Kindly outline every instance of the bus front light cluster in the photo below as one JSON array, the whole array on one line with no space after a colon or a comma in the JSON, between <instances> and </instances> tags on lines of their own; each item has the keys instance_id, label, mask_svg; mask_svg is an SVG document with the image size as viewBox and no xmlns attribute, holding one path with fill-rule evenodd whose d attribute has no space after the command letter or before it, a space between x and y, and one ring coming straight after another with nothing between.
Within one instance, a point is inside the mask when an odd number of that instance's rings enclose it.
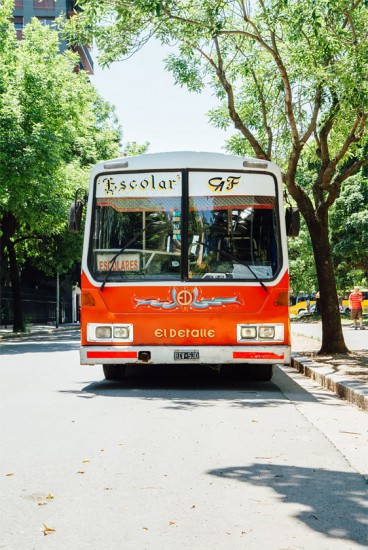
<instances>
[{"instance_id":1,"label":"bus front light cluster","mask_svg":"<svg viewBox=\"0 0 368 550\"><path fill-rule=\"evenodd\" d=\"M237 342L255 341L259 341L266 342L266 341L275 342L275 341L279 342L284 340L284 324L266 325L255 325L241 324L237 326Z\"/></svg>"},{"instance_id":2,"label":"bus front light cluster","mask_svg":"<svg viewBox=\"0 0 368 550\"><path fill-rule=\"evenodd\" d=\"M95 342L133 342L133 325L131 324L112 325L108 324L102 324L88 323L87 326L87 337L88 341Z\"/></svg>"}]
</instances>

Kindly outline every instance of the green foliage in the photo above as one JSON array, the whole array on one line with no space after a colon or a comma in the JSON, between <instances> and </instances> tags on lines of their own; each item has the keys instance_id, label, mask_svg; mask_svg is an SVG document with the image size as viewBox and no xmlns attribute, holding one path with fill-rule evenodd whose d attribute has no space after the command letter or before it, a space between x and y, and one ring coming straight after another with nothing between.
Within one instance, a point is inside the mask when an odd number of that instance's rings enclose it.
<instances>
[{"instance_id":1,"label":"green foliage","mask_svg":"<svg viewBox=\"0 0 368 550\"><path fill-rule=\"evenodd\" d=\"M318 289L318 284L311 240L307 230L305 222L302 221L301 228L299 236L288 240L288 247L290 267L290 287L293 294L308 293L316 292Z\"/></svg>"},{"instance_id":2,"label":"green foliage","mask_svg":"<svg viewBox=\"0 0 368 550\"><path fill-rule=\"evenodd\" d=\"M340 288L351 288L356 284L362 285L368 278L368 179L360 174L351 178L343 185L340 196L336 201L330 213L331 240L335 261L337 278Z\"/></svg>"},{"instance_id":3,"label":"green foliage","mask_svg":"<svg viewBox=\"0 0 368 550\"><path fill-rule=\"evenodd\" d=\"M24 28L24 40L16 42L14 27L10 21L11 9L5 14L1 12L0 18L0 227L7 223L7 235L3 240L4 252L11 242L15 248L19 262L27 256L34 257L40 268L47 272L68 269L80 256L81 250L80 241L74 248L71 237L67 236L67 213L76 188L87 186L90 165L104 158L118 156L121 131L114 110L99 97L84 72L73 71L79 59L69 51L60 54L59 33L41 25L36 19ZM68 243L63 253L60 248L62 242ZM14 222L11 232L8 222L10 218Z\"/></svg>"},{"instance_id":4,"label":"green foliage","mask_svg":"<svg viewBox=\"0 0 368 550\"><path fill-rule=\"evenodd\" d=\"M141 155L147 152L149 147L149 142L145 142L144 144L138 144L135 142L128 142L124 145L123 149L124 151L124 155L129 156Z\"/></svg>"},{"instance_id":5,"label":"green foliage","mask_svg":"<svg viewBox=\"0 0 368 550\"><path fill-rule=\"evenodd\" d=\"M200 60L194 56L189 56L186 58L172 54L167 57L165 64L165 68L173 74L176 83L182 86L186 86L190 91L199 92L204 88L204 81L200 78L199 73Z\"/></svg>"}]
</instances>

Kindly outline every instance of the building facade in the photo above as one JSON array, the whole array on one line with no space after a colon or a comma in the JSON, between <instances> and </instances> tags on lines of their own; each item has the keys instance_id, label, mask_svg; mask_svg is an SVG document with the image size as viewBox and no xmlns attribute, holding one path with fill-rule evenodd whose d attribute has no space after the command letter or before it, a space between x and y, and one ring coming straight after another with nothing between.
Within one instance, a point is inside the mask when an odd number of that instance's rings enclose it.
<instances>
[{"instance_id":1,"label":"building facade","mask_svg":"<svg viewBox=\"0 0 368 550\"><path fill-rule=\"evenodd\" d=\"M13 20L17 34L17 38L21 40L24 26L31 21L34 16L43 24L52 26L57 18L62 14L69 18L72 17L75 12L81 10L75 4L75 0L15 0L15 6L13 14ZM77 52L80 58L80 68L84 70L89 74L93 74L93 60L90 49L91 48L87 45L73 47L72 49ZM67 48L66 42L62 46L62 48Z\"/></svg>"}]
</instances>

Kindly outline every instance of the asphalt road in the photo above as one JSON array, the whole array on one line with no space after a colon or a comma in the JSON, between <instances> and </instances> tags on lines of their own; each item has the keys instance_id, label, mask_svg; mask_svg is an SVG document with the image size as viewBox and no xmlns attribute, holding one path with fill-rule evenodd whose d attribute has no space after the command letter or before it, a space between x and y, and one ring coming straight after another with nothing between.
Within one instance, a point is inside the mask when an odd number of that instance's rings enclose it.
<instances>
[{"instance_id":1,"label":"asphalt road","mask_svg":"<svg viewBox=\"0 0 368 550\"><path fill-rule=\"evenodd\" d=\"M52 549L89 550L257 549L278 550L284 549L341 550L366 548L368 539L367 512L367 415L314 385L290 369L278 369L271 383L250 383L235 373L219 374L189 366L181 369L131 369L123 383L113 383L103 380L101 367L80 367L78 356L78 335L64 333L5 342L1 346L0 369L0 395L1 403L0 548L10 550Z\"/></svg>"}]
</instances>

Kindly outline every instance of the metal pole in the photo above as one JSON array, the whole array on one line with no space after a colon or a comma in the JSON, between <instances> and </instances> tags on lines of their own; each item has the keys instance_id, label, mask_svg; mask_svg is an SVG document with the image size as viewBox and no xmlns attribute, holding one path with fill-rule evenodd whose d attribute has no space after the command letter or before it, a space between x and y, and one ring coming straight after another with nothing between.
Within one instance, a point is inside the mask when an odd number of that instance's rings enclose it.
<instances>
[{"instance_id":1,"label":"metal pole","mask_svg":"<svg viewBox=\"0 0 368 550\"><path fill-rule=\"evenodd\" d=\"M57 271L56 276L56 328L58 328L59 324L59 303L60 293L59 278L59 274Z\"/></svg>"}]
</instances>

